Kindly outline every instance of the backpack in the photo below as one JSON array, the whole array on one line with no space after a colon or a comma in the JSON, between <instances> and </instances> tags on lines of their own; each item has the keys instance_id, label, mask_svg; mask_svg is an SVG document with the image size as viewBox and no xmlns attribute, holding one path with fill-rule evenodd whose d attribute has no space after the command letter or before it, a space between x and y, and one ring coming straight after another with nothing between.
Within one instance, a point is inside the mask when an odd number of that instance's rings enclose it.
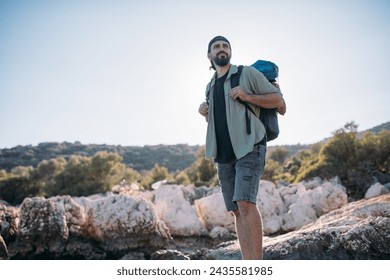
<instances>
[{"instance_id":1,"label":"backpack","mask_svg":"<svg viewBox=\"0 0 390 280\"><path fill-rule=\"evenodd\" d=\"M279 130L278 119L276 108L273 109L261 108L259 117L263 124L266 130L266 142L271 141L277 138L279 134ZM262 60L258 60L254 64L250 65L255 68L259 71L271 82L275 82L278 75L278 67L275 63L268 61ZM248 110L249 111L254 114L255 114L253 110L249 104L243 101L238 98L237 100L246 107L246 122L247 134L251 134L250 122ZM231 77L231 88L238 86L240 77L243 67L241 64L238 68L238 72Z\"/></svg>"},{"instance_id":2,"label":"backpack","mask_svg":"<svg viewBox=\"0 0 390 280\"><path fill-rule=\"evenodd\" d=\"M258 60L254 64L250 65L255 68L259 71L262 72L265 77L271 82L275 82L277 77L278 77L279 68L278 67L275 63L268 61L262 60Z\"/></svg>"}]
</instances>

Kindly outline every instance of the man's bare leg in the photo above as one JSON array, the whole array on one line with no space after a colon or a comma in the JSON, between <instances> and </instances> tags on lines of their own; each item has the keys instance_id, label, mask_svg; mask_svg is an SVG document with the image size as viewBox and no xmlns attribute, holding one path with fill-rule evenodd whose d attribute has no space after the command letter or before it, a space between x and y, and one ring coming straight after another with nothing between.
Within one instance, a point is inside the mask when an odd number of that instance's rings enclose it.
<instances>
[{"instance_id":1,"label":"man's bare leg","mask_svg":"<svg viewBox=\"0 0 390 280\"><path fill-rule=\"evenodd\" d=\"M244 201L237 201L239 209L236 211L234 211L236 223L236 230L241 249L242 257L245 260L261 260L263 257L263 250L262 245L263 241L262 222L261 216L257 208L256 204L250 202Z\"/></svg>"}]
</instances>

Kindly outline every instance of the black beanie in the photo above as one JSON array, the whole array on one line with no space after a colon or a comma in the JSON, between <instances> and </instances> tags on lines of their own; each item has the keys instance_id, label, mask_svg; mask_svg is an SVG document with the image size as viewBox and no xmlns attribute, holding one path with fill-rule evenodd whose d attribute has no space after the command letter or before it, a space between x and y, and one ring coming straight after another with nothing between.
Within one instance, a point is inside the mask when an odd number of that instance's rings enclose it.
<instances>
[{"instance_id":1,"label":"black beanie","mask_svg":"<svg viewBox=\"0 0 390 280\"><path fill-rule=\"evenodd\" d=\"M217 36L215 37L209 42L208 47L208 53L210 53L211 48L212 44L216 42L217 41L224 41L228 43L231 49L231 47L230 43L225 37L221 36Z\"/></svg>"}]
</instances>

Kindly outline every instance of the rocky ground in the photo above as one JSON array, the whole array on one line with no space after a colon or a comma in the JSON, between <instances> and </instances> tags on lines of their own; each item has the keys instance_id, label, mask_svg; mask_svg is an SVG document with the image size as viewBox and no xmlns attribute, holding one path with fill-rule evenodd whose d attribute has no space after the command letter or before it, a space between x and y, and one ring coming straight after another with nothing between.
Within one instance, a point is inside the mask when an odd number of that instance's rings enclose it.
<instances>
[{"instance_id":1,"label":"rocky ground","mask_svg":"<svg viewBox=\"0 0 390 280\"><path fill-rule=\"evenodd\" d=\"M191 186L162 185L157 190L150 192L142 192L135 186L116 186L113 193L101 194L89 197L75 197L65 196L46 198L26 198L20 206L11 206L4 202L0 202L0 259L148 259L240 259L241 257L235 234L233 218L224 208L221 194L218 188L195 188ZM264 242L264 259L390 259L390 195L386 187L379 184L373 185L367 193L366 199L349 203L344 189L337 179L329 181L323 181L318 179L289 186L278 186L262 180L257 203L263 217L265 237Z\"/></svg>"}]
</instances>

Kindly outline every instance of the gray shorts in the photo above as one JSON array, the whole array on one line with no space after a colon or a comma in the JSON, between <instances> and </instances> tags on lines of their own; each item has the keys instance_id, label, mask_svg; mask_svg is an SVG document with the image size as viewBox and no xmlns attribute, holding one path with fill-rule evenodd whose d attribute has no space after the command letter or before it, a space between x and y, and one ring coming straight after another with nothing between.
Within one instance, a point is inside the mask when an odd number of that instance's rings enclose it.
<instances>
[{"instance_id":1,"label":"gray shorts","mask_svg":"<svg viewBox=\"0 0 390 280\"><path fill-rule=\"evenodd\" d=\"M234 211L238 209L237 201L248 201L256 204L260 178L264 170L266 149L266 145L256 145L253 151L249 153L241 159L228 163L218 163L217 167L219 180L221 187L226 208L229 211Z\"/></svg>"}]
</instances>

